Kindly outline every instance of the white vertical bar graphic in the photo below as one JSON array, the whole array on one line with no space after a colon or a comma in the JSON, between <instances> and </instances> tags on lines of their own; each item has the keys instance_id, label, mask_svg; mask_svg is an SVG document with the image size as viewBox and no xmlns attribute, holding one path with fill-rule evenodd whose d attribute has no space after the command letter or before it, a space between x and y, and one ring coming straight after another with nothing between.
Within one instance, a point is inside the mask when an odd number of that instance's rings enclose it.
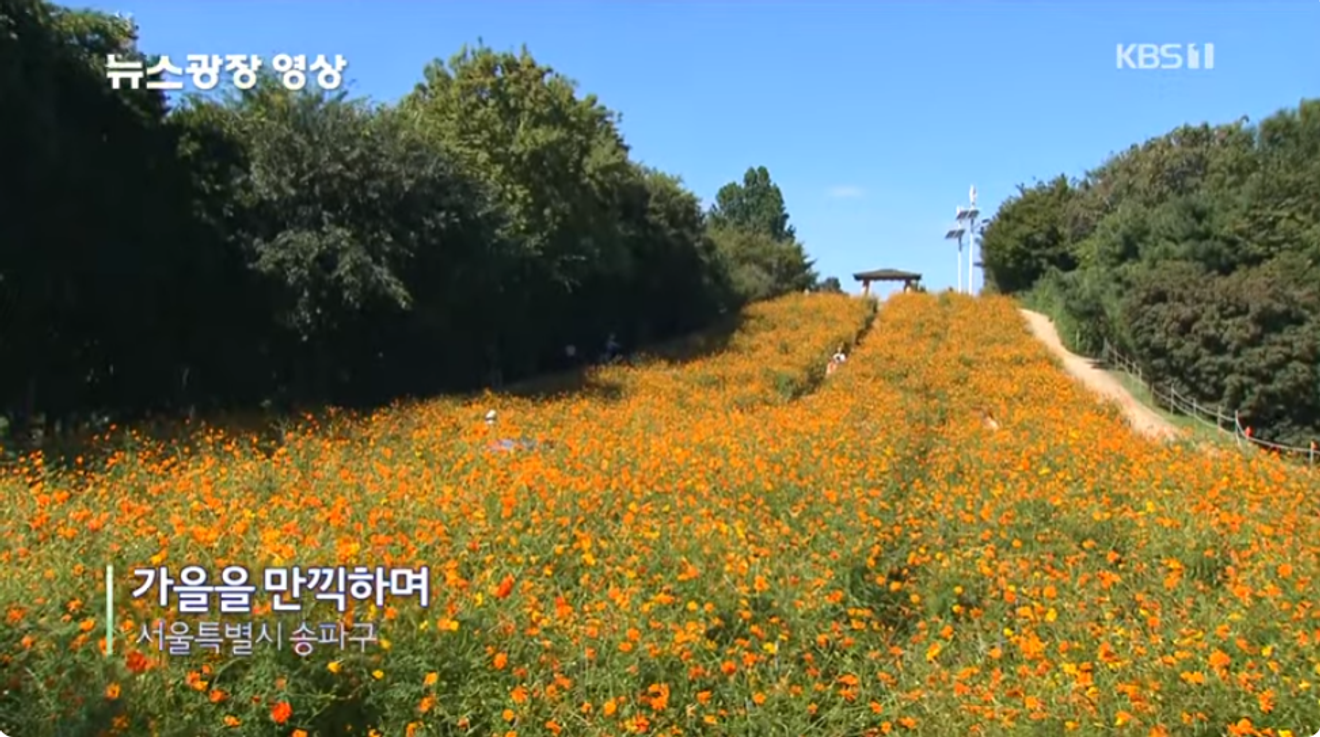
<instances>
[{"instance_id":1,"label":"white vertical bar graphic","mask_svg":"<svg viewBox=\"0 0 1320 737\"><path fill-rule=\"evenodd\" d=\"M114 564L107 564L105 577L106 591L106 621L105 654L107 658L112 656L113 650L114 622Z\"/></svg>"}]
</instances>

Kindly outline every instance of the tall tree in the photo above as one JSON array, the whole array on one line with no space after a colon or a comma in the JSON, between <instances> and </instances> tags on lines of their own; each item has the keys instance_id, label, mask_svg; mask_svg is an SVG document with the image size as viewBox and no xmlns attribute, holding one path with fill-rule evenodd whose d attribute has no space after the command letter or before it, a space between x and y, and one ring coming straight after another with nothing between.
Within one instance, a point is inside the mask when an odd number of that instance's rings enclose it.
<instances>
[{"instance_id":1,"label":"tall tree","mask_svg":"<svg viewBox=\"0 0 1320 737\"><path fill-rule=\"evenodd\" d=\"M615 125L617 115L591 95L578 97L575 82L535 60L526 48L515 54L480 45L465 48L445 63L435 61L424 69L424 80L403 103L424 132L457 156L471 174L490 183L509 212L507 236L538 259L537 263L553 278L569 287L598 267L608 248L610 187L628 175L627 149Z\"/></svg>"},{"instance_id":2,"label":"tall tree","mask_svg":"<svg viewBox=\"0 0 1320 737\"><path fill-rule=\"evenodd\" d=\"M789 217L781 190L774 184L765 166L748 168L741 184L733 181L721 188L708 214L711 236L729 269L735 291L746 301L760 300L813 287L817 279L813 266L789 221Z\"/></svg>"},{"instance_id":3,"label":"tall tree","mask_svg":"<svg viewBox=\"0 0 1320 737\"><path fill-rule=\"evenodd\" d=\"M795 230L789 223L789 217L781 190L772 180L767 167L750 167L744 175L742 183L732 182L722 187L716 195L716 201L709 213L711 224L717 228L734 228L748 232L762 234L778 242L787 242L795 239Z\"/></svg>"},{"instance_id":4,"label":"tall tree","mask_svg":"<svg viewBox=\"0 0 1320 737\"><path fill-rule=\"evenodd\" d=\"M1050 267L1068 270L1074 266L1066 222L1067 207L1073 193L1066 177L1061 176L1030 188L1020 187L1017 196L1007 202L986 229L981 241L982 254L986 273L1000 293L1012 293L1030 288Z\"/></svg>"}]
</instances>

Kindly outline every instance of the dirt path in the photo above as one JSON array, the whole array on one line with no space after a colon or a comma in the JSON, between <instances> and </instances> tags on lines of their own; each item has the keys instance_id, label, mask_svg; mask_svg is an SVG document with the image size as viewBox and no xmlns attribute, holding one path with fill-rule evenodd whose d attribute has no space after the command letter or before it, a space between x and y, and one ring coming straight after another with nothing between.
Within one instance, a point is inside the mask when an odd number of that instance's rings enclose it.
<instances>
[{"instance_id":1,"label":"dirt path","mask_svg":"<svg viewBox=\"0 0 1320 737\"><path fill-rule=\"evenodd\" d=\"M1133 398L1114 377L1094 365L1092 360L1072 353L1063 345L1051 320L1044 315L1030 310L1020 309L1032 334L1043 343L1061 360L1066 371L1092 391L1104 398L1118 403L1125 416L1136 431L1152 439L1165 440L1176 438L1179 434L1176 428L1166 420Z\"/></svg>"}]
</instances>

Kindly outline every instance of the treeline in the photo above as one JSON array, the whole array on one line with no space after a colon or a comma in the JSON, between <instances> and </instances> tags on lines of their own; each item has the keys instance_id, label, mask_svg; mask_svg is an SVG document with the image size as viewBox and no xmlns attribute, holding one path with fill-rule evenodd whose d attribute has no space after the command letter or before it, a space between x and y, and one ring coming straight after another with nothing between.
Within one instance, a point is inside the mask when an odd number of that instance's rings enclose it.
<instances>
[{"instance_id":1,"label":"treeline","mask_svg":"<svg viewBox=\"0 0 1320 737\"><path fill-rule=\"evenodd\" d=\"M377 403L403 396L473 388L563 366L568 344L589 355L611 334L633 346L701 328L753 300L818 286L811 262L793 233L780 191L762 167L723 189L710 213L676 178L632 160L614 112L530 55L476 47L427 66L413 93L390 105L309 91L293 93L267 77L251 90L170 105L158 90L112 90L104 74L107 54L140 56L133 24L104 14L63 9L37 0L0 0L0 413L13 419L244 406Z\"/></svg>"},{"instance_id":2,"label":"treeline","mask_svg":"<svg viewBox=\"0 0 1320 737\"><path fill-rule=\"evenodd\" d=\"M984 260L988 281L1002 292L1021 294L1057 319L1062 336L1077 350L1095 355L1107 341L1139 362L1147 376L1207 404L1239 411L1258 437L1304 447L1320 436L1320 101L1303 101L1297 109L1284 110L1253 126L1244 119L1229 125L1185 126L1118 155L1075 182L1062 176L1022 190L1001 208L984 234Z\"/></svg>"}]
</instances>

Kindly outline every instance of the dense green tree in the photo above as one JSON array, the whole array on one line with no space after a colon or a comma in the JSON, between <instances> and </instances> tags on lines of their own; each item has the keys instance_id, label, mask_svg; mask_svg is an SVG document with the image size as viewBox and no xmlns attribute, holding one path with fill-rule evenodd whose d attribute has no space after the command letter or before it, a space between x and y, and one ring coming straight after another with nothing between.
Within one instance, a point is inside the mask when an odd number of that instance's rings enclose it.
<instances>
[{"instance_id":1,"label":"dense green tree","mask_svg":"<svg viewBox=\"0 0 1320 737\"><path fill-rule=\"evenodd\" d=\"M1066 212L1073 190L1065 177L1061 176L1031 188L1020 187L1018 195L1003 205L1000 215L991 221L981 238L981 249L985 272L999 292L1009 293L1028 288L1051 268L1067 270L1075 266L1070 253Z\"/></svg>"},{"instance_id":2,"label":"dense green tree","mask_svg":"<svg viewBox=\"0 0 1320 737\"><path fill-rule=\"evenodd\" d=\"M735 292L745 300L759 300L814 287L818 277L791 225L781 190L774 184L765 166L748 168L741 184L732 182L722 187L707 215L712 237L729 271Z\"/></svg>"},{"instance_id":3,"label":"dense green tree","mask_svg":"<svg viewBox=\"0 0 1320 737\"><path fill-rule=\"evenodd\" d=\"M760 234L731 237L711 228L697 198L677 179L633 162L613 112L527 52L501 53L479 45L426 68L416 90L394 106L307 91L291 92L264 76L255 88L169 106L159 91L110 88L104 72L107 53L141 59L133 24L101 13L68 11L37 0L3 0L0 4L0 200L7 204L0 235L0 411L23 422L39 413L61 418L257 404L369 403L499 381L562 365L565 344L581 345L588 356L611 332L630 345L702 328L748 299L812 285L815 277L768 175L748 178L753 197L772 194L780 215L759 220Z\"/></svg>"},{"instance_id":4,"label":"dense green tree","mask_svg":"<svg viewBox=\"0 0 1320 737\"><path fill-rule=\"evenodd\" d=\"M140 402L175 384L167 344L185 330L178 318L203 308L194 302L202 293L177 282L174 276L208 254L188 249L188 176L177 160L175 131L166 123L164 98L155 90L111 90L103 73L106 54L132 51L136 29L119 19L95 13L67 11L37 2L7 2L0 10L0 161L4 162L0 190L6 216L0 219L0 350L6 355L0 373L2 403L24 417L40 410L58 415L117 396Z\"/></svg>"},{"instance_id":5,"label":"dense green tree","mask_svg":"<svg viewBox=\"0 0 1320 737\"><path fill-rule=\"evenodd\" d=\"M844 291L839 279L836 277L830 276L820 281L817 287L818 291L826 293L833 293L840 294Z\"/></svg>"},{"instance_id":6,"label":"dense green tree","mask_svg":"<svg viewBox=\"0 0 1320 737\"><path fill-rule=\"evenodd\" d=\"M457 156L468 171L490 183L510 214L506 236L537 258L537 264L556 280L571 286L595 269L610 267L600 261L609 254L606 236L611 232L611 207L622 183L631 176L626 147L615 125L617 115L599 103L594 96L578 97L574 82L535 60L525 48L518 54L478 46L464 49L446 63L434 62L424 70L424 80L403 103L420 129Z\"/></svg>"},{"instance_id":7,"label":"dense green tree","mask_svg":"<svg viewBox=\"0 0 1320 737\"><path fill-rule=\"evenodd\" d=\"M781 190L772 180L766 166L748 168L741 184L732 182L723 186L718 192L709 214L712 225L718 228L734 228L753 233L762 234L777 242L793 241L796 236L795 230L789 223L789 217Z\"/></svg>"},{"instance_id":8,"label":"dense green tree","mask_svg":"<svg viewBox=\"0 0 1320 737\"><path fill-rule=\"evenodd\" d=\"M743 300L750 301L769 299L786 293L808 289L814 286L817 277L800 244L794 240L777 241L763 233L730 227L719 227L711 229L711 236L728 269L735 291Z\"/></svg>"},{"instance_id":9,"label":"dense green tree","mask_svg":"<svg viewBox=\"0 0 1320 737\"><path fill-rule=\"evenodd\" d=\"M1320 415L1320 291L1320 269L1293 255L1221 276L1192 261L1169 261L1141 274L1134 289L1121 305L1134 351L1143 357L1144 364L1186 396L1242 411L1249 423L1283 437L1305 436L1310 428L1305 419Z\"/></svg>"},{"instance_id":10,"label":"dense green tree","mask_svg":"<svg viewBox=\"0 0 1320 737\"><path fill-rule=\"evenodd\" d=\"M1320 132L1320 101L1303 101L1298 108L1277 113L1253 127L1243 120L1220 126L1184 126L1117 155L1073 184L1061 178L1022 191L1003 205L985 233L986 276L1004 292L1017 293L1053 315L1065 339L1081 350L1095 353L1107 341L1135 357L1150 378L1204 402L1238 410L1261 437L1304 445L1320 435L1320 378L1316 348L1320 322Z\"/></svg>"}]
</instances>

